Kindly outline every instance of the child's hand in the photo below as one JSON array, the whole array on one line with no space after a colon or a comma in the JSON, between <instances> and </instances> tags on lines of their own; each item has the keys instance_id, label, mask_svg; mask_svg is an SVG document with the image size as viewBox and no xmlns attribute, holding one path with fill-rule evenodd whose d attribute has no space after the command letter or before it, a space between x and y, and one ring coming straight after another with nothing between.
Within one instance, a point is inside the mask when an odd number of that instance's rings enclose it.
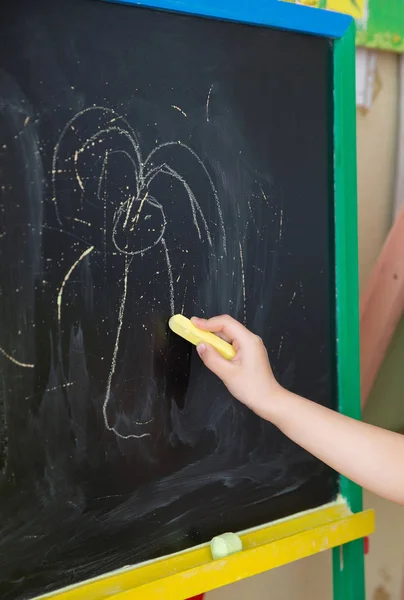
<instances>
[{"instance_id":1,"label":"child's hand","mask_svg":"<svg viewBox=\"0 0 404 600\"><path fill-rule=\"evenodd\" d=\"M241 324L229 316L225 315L207 319L192 318L193 324L201 329L217 334L226 341L232 344L236 352L236 356L230 361L225 359L212 347L206 344L199 344L197 350L202 360L207 367L222 380L232 395L251 409L257 414L271 421L271 408L277 401L282 393L282 388L276 381L271 369L266 349L261 339L252 333Z\"/></svg>"},{"instance_id":2,"label":"child's hand","mask_svg":"<svg viewBox=\"0 0 404 600\"><path fill-rule=\"evenodd\" d=\"M260 416L274 423L286 436L335 470L351 480L381 496L404 505L404 471L402 467L404 452L404 436L350 418L285 390L276 381L271 370L266 350L261 340L228 315L207 320L193 319L194 324L199 328L215 333L233 345L237 355L230 361L226 360L211 347L204 344L198 345L198 351L205 365L220 377L231 393Z\"/></svg>"}]
</instances>

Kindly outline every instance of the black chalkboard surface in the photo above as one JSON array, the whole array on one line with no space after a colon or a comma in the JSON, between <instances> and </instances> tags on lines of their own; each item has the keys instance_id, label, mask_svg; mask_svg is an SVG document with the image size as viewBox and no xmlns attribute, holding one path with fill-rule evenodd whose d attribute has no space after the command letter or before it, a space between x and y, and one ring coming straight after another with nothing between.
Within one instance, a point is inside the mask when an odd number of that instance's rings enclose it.
<instances>
[{"instance_id":1,"label":"black chalkboard surface","mask_svg":"<svg viewBox=\"0 0 404 600\"><path fill-rule=\"evenodd\" d=\"M331 99L331 48L327 40L273 30L87 0L3 0L0 11L0 593L2 600L30 598L117 568L190 547L224 531L240 531L335 499L339 485L336 475L230 397L220 382L204 369L191 346L168 331L167 322L173 312L203 315L230 313L264 338L280 383L326 406L336 407L334 302L332 128Z\"/></svg>"}]
</instances>

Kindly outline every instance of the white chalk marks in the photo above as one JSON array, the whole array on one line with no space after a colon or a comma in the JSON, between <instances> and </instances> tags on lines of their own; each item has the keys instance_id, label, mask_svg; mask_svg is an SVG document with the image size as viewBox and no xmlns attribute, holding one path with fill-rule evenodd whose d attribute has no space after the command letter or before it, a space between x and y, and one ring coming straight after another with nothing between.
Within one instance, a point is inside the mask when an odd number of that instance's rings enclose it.
<instances>
[{"instance_id":1,"label":"white chalk marks","mask_svg":"<svg viewBox=\"0 0 404 600\"><path fill-rule=\"evenodd\" d=\"M206 121L209 122L210 122L210 116L209 112L210 108L210 103L211 95L213 87L213 85L212 83L208 92L206 102Z\"/></svg>"},{"instance_id":2,"label":"white chalk marks","mask_svg":"<svg viewBox=\"0 0 404 600\"><path fill-rule=\"evenodd\" d=\"M94 250L94 246L91 246L82 253L79 257L73 264L68 271L63 280L57 296L57 305L58 319L59 325L61 322L62 301L63 293L64 289L73 272L80 262L89 254Z\"/></svg>"},{"instance_id":3,"label":"white chalk marks","mask_svg":"<svg viewBox=\"0 0 404 600\"><path fill-rule=\"evenodd\" d=\"M11 354L7 353L4 349L0 347L0 353L11 362L20 367L33 369L35 365L31 364L25 363L14 358Z\"/></svg>"},{"instance_id":4,"label":"white chalk marks","mask_svg":"<svg viewBox=\"0 0 404 600\"><path fill-rule=\"evenodd\" d=\"M173 108L180 112L186 119L187 115L181 108L176 105L171 105L172 107Z\"/></svg>"},{"instance_id":5,"label":"white chalk marks","mask_svg":"<svg viewBox=\"0 0 404 600\"><path fill-rule=\"evenodd\" d=\"M125 258L125 268L123 280L123 291L121 301L119 308L118 321L118 326L112 359L112 360L107 382L107 387L102 408L104 421L106 429L113 432L116 435L122 439L136 438L140 438L149 436L149 433L123 435L117 431L115 427L110 424L107 411L111 395L112 381L115 372L120 339L127 297L128 281L128 275L131 259Z\"/></svg>"},{"instance_id":6,"label":"white chalk marks","mask_svg":"<svg viewBox=\"0 0 404 600\"><path fill-rule=\"evenodd\" d=\"M245 325L247 321L247 312L246 291L246 285L245 276L244 261L243 252L241 242L239 242L240 264L241 268L242 286L243 308L243 320Z\"/></svg>"},{"instance_id":7,"label":"white chalk marks","mask_svg":"<svg viewBox=\"0 0 404 600\"><path fill-rule=\"evenodd\" d=\"M157 272L159 277L167 276L167 298L170 314L174 315L176 307L176 288L180 275L174 279L172 253L179 250L169 245L170 223L167 216L167 204L170 200L172 185L175 181L185 193L190 211L191 223L199 240L213 249L212 233L190 181L174 166L170 157L174 153L182 152L187 160L194 161L193 172L199 173L204 179L212 197L218 219L217 223L222 255L226 253L226 234L220 202L214 183L202 160L190 147L178 140L159 144L143 157L137 136L127 119L111 109L100 106L93 106L80 111L64 127L54 150L52 165L52 197L58 222L61 227L66 221L86 224L88 233L83 233L83 241L89 246L70 267L62 283L57 297L58 321L61 321L64 289L71 275L81 261L93 251L103 257L104 273L110 256L121 257L121 274L117 273L120 287L116 329L109 371L102 408L103 417L106 429L123 439L140 438L151 435L143 430L124 434L117 425L111 422L109 405L114 395L114 383L119 365L119 354L129 293L130 274L136 257L142 257L153 250L153 257L158 252L166 266L165 272ZM59 181L59 175L70 172L77 193L80 197L80 205L74 200L76 208L66 204L63 186ZM168 194L159 201L153 195L157 178L167 179ZM93 222L84 209L86 202L100 211L101 219L93 214L97 220ZM120 189L112 188L112 174L122 172L123 182L113 182ZM100 220L102 225L101 241L92 236L93 231L99 230ZM171 105L169 109L175 109L186 118L186 114L178 105ZM145 427L150 421L134 422L137 427ZM206 105L208 118L210 90ZM184 303L182 293L177 306ZM121 171L117 170L117 164L123 166Z\"/></svg>"},{"instance_id":8,"label":"white chalk marks","mask_svg":"<svg viewBox=\"0 0 404 600\"><path fill-rule=\"evenodd\" d=\"M170 304L171 314L174 315L175 311L175 299L174 286L172 270L170 259L166 243L164 238L161 239L162 243L166 256L167 267L168 273L169 282L170 300Z\"/></svg>"},{"instance_id":9,"label":"white chalk marks","mask_svg":"<svg viewBox=\"0 0 404 600\"><path fill-rule=\"evenodd\" d=\"M284 219L283 214L283 208L280 209L279 229L279 235L278 240L279 242L282 240L283 232L283 223Z\"/></svg>"}]
</instances>

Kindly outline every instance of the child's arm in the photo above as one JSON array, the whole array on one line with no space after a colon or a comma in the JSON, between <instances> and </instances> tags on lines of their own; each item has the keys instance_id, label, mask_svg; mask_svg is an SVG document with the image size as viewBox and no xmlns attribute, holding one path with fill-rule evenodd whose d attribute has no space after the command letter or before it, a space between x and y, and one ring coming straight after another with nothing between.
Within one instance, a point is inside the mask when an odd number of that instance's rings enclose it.
<instances>
[{"instance_id":1,"label":"child's arm","mask_svg":"<svg viewBox=\"0 0 404 600\"><path fill-rule=\"evenodd\" d=\"M275 425L291 439L334 469L355 482L381 496L404 505L404 436L352 419L287 391L278 384L273 375L265 348L261 340L228 315L205 320L193 318L193 322L198 327L218 334L233 345L237 353L232 361L225 360L211 347L203 344L198 346L198 351L205 365L221 379L232 394L256 413Z\"/></svg>"}]
</instances>

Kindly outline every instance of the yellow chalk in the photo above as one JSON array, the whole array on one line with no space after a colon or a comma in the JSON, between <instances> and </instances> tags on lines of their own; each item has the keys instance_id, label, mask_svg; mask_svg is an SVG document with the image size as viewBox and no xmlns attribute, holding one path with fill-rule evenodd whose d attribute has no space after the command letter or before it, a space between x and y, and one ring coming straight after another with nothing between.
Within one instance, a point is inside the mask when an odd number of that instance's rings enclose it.
<instances>
[{"instance_id":1,"label":"yellow chalk","mask_svg":"<svg viewBox=\"0 0 404 600\"><path fill-rule=\"evenodd\" d=\"M169 326L172 331L196 346L201 343L205 343L212 346L226 359L231 360L236 354L232 345L226 342L213 333L202 330L198 328L187 318L180 314L177 314L170 318L169 322Z\"/></svg>"},{"instance_id":2,"label":"yellow chalk","mask_svg":"<svg viewBox=\"0 0 404 600\"><path fill-rule=\"evenodd\" d=\"M237 534L231 533L226 533L215 537L211 540L210 545L213 560L216 560L224 558L234 553L242 551L243 548L241 539Z\"/></svg>"}]
</instances>

